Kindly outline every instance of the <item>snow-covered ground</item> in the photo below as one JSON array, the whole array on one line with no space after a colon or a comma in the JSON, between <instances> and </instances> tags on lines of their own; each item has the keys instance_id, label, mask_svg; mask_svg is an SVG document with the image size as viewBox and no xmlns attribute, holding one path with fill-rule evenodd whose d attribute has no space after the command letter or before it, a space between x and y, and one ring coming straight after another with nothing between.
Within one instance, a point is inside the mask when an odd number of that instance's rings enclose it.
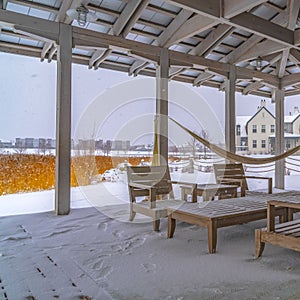
<instances>
[{"instance_id":1,"label":"snow-covered ground","mask_svg":"<svg viewBox=\"0 0 300 300\"><path fill-rule=\"evenodd\" d=\"M72 189L71 213L67 216L57 216L52 212L54 208L54 191L8 195L0 197L0 299L6 300L31 299L123 299L177 299L223 300L258 299L300 299L300 256L298 252L267 245L262 258L254 260L254 229L265 226L265 220L219 229L217 253L212 255L208 254L206 229L179 222L173 239L167 239L167 220L162 220L160 233L153 232L150 220L143 216L137 216L136 222L128 222L128 194L126 182L108 182ZM171 177L185 181L214 182L213 173L200 173L193 174L173 172ZM300 190L300 176L295 173L285 177L287 190ZM249 181L251 190L267 190L266 181ZM179 195L178 188L174 193Z\"/></svg>"}]
</instances>

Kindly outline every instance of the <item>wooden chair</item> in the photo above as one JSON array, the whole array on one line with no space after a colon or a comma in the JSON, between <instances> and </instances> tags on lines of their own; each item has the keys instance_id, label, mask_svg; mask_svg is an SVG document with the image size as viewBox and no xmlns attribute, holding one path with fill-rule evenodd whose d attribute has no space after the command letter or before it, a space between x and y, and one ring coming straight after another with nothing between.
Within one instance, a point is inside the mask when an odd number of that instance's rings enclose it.
<instances>
[{"instance_id":1,"label":"wooden chair","mask_svg":"<svg viewBox=\"0 0 300 300\"><path fill-rule=\"evenodd\" d=\"M176 208L186 201L178 200L174 200L172 184L182 184L179 182L171 181L169 170L168 166L127 166L128 185L130 200L130 220L133 221L137 212L148 216L153 219L153 229L159 232L160 218L168 217L167 208ZM137 202L135 197L145 197L146 195L149 199L149 201L143 201ZM190 184L194 191L196 192L196 184ZM164 199L162 200L158 200L159 197Z\"/></svg>"},{"instance_id":2,"label":"wooden chair","mask_svg":"<svg viewBox=\"0 0 300 300\"><path fill-rule=\"evenodd\" d=\"M252 176L246 176L245 173L242 163L231 163L227 164L214 164L214 172L216 183L221 184L231 184L240 186L241 190L241 197L245 196L246 192L248 189L247 179L254 179L267 180L268 182L268 193L272 195L272 178L270 177Z\"/></svg>"}]
</instances>

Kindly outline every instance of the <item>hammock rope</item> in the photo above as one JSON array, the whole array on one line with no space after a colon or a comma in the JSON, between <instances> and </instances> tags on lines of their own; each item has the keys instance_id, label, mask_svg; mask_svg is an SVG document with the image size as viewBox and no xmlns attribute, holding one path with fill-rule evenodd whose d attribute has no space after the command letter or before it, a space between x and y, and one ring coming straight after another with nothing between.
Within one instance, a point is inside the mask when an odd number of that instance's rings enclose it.
<instances>
[{"instance_id":1,"label":"hammock rope","mask_svg":"<svg viewBox=\"0 0 300 300\"><path fill-rule=\"evenodd\" d=\"M199 136L172 118L170 116L169 119L179 126L181 128L188 133L194 138L210 149L212 151L222 157L234 162L239 162L247 164L264 164L274 162L285 158L295 153L300 150L300 145L287 151L284 153L271 157L259 158L247 157L235 154L224 149L216 145L210 143L210 142L203 138Z\"/></svg>"}]
</instances>

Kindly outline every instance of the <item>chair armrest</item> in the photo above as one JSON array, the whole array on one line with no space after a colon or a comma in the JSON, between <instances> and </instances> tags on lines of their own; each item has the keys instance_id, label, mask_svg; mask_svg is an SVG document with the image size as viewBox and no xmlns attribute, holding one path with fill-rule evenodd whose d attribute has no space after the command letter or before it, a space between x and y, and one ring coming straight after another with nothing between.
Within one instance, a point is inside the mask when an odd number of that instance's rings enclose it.
<instances>
[{"instance_id":1,"label":"chair armrest","mask_svg":"<svg viewBox=\"0 0 300 300\"><path fill-rule=\"evenodd\" d=\"M146 189L150 190L152 187L151 185L141 184L143 183L138 183L130 182L132 183L128 183L128 186L142 189Z\"/></svg>"},{"instance_id":2,"label":"chair armrest","mask_svg":"<svg viewBox=\"0 0 300 300\"><path fill-rule=\"evenodd\" d=\"M268 180L268 193L271 194L272 194L272 177L268 177L254 176L250 176L252 175L248 176L246 174L245 178L254 179L259 179Z\"/></svg>"}]
</instances>

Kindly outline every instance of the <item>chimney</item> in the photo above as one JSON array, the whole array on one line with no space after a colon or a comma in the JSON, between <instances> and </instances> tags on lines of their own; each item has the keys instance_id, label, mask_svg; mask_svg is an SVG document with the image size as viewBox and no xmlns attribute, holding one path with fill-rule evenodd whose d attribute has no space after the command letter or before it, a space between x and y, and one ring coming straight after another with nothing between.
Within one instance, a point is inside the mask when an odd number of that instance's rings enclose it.
<instances>
[{"instance_id":1,"label":"chimney","mask_svg":"<svg viewBox=\"0 0 300 300\"><path fill-rule=\"evenodd\" d=\"M298 106L295 106L294 109L294 115L299 114L299 110Z\"/></svg>"},{"instance_id":2,"label":"chimney","mask_svg":"<svg viewBox=\"0 0 300 300\"><path fill-rule=\"evenodd\" d=\"M266 107L266 100L262 99L261 98L260 108L265 107Z\"/></svg>"},{"instance_id":3,"label":"chimney","mask_svg":"<svg viewBox=\"0 0 300 300\"><path fill-rule=\"evenodd\" d=\"M293 115L291 114L293 113L289 112L289 116Z\"/></svg>"}]
</instances>

